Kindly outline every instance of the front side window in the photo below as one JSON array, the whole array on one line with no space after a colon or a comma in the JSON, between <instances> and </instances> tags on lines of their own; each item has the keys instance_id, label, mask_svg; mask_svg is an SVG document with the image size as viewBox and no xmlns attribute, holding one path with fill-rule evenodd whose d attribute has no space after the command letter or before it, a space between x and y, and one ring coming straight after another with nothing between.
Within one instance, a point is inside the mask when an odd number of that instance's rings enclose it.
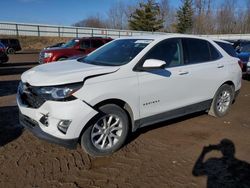
<instances>
[{"instance_id":1,"label":"front side window","mask_svg":"<svg viewBox=\"0 0 250 188\"><path fill-rule=\"evenodd\" d=\"M78 61L91 64L109 66L120 66L128 63L129 62L138 54L150 43L154 40L146 39L142 40L138 39L122 39L120 40L116 40L97 50L91 54L83 58L79 59L78 60Z\"/></svg>"},{"instance_id":2,"label":"front side window","mask_svg":"<svg viewBox=\"0 0 250 188\"><path fill-rule=\"evenodd\" d=\"M181 40L177 39L168 39L164 41L163 41L158 44L151 50L149 52L144 59L146 60L149 59L154 59L161 60L166 62L166 67L173 67L182 65L181 50Z\"/></svg>"}]
</instances>

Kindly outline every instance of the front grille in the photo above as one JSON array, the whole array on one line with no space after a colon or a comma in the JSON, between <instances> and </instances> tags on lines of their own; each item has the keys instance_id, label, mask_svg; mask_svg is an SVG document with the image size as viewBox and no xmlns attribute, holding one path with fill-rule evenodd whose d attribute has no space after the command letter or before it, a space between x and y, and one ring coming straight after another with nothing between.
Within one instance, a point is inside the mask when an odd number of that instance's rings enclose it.
<instances>
[{"instance_id":1,"label":"front grille","mask_svg":"<svg viewBox=\"0 0 250 188\"><path fill-rule=\"evenodd\" d=\"M39 63L42 64L44 63L43 58L44 60L44 52L41 52L39 55Z\"/></svg>"},{"instance_id":2,"label":"front grille","mask_svg":"<svg viewBox=\"0 0 250 188\"><path fill-rule=\"evenodd\" d=\"M18 93L20 97L21 102L29 107L34 108L39 108L43 103L47 101L42 97L38 95L34 92L34 88L28 84L27 83L23 83L21 82L18 89Z\"/></svg>"},{"instance_id":3,"label":"front grille","mask_svg":"<svg viewBox=\"0 0 250 188\"><path fill-rule=\"evenodd\" d=\"M19 112L19 121L20 123L25 125L31 128L35 128L33 127L38 126L38 123L34 120L24 115Z\"/></svg>"}]
</instances>

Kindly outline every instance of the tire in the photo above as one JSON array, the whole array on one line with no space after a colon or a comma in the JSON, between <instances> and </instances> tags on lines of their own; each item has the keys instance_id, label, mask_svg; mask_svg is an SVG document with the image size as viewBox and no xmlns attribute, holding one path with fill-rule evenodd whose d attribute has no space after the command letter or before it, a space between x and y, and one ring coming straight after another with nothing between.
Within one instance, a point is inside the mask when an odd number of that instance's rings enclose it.
<instances>
[{"instance_id":1,"label":"tire","mask_svg":"<svg viewBox=\"0 0 250 188\"><path fill-rule=\"evenodd\" d=\"M209 111L209 115L216 117L222 117L226 115L227 114L234 99L234 96L235 92L232 86L225 84L218 89L214 97Z\"/></svg>"},{"instance_id":2,"label":"tire","mask_svg":"<svg viewBox=\"0 0 250 188\"><path fill-rule=\"evenodd\" d=\"M12 48L8 48L7 51L8 54L15 54L15 50Z\"/></svg>"},{"instance_id":3,"label":"tire","mask_svg":"<svg viewBox=\"0 0 250 188\"><path fill-rule=\"evenodd\" d=\"M62 57L57 60L58 61L63 61L67 59L66 57Z\"/></svg>"},{"instance_id":4,"label":"tire","mask_svg":"<svg viewBox=\"0 0 250 188\"><path fill-rule=\"evenodd\" d=\"M0 64L2 64L8 62L9 58L5 53L1 54L0 52Z\"/></svg>"},{"instance_id":5,"label":"tire","mask_svg":"<svg viewBox=\"0 0 250 188\"><path fill-rule=\"evenodd\" d=\"M128 117L126 113L123 109L118 106L114 104L109 104L99 107L100 113L92 119L86 129L82 134L80 140L81 138L81 145L84 150L89 154L93 156L102 156L109 155L121 148L125 142L129 131L129 122ZM106 123L106 128L104 127Z\"/></svg>"}]
</instances>

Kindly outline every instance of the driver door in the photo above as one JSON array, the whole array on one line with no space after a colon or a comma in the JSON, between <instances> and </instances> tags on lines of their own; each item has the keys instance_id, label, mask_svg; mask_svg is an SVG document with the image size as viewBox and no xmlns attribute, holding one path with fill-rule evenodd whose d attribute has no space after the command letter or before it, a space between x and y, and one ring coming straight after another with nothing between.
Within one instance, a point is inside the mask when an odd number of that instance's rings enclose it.
<instances>
[{"instance_id":1,"label":"driver door","mask_svg":"<svg viewBox=\"0 0 250 188\"><path fill-rule=\"evenodd\" d=\"M138 72L139 85L140 99L140 115L141 119L152 116L158 114L158 115L168 111L180 108L186 105L188 102L189 95L188 94L189 89L191 89L188 77L190 77L189 73L183 64L183 59L182 44L181 39L176 38L172 39L168 39L159 43L148 52L142 61L149 59L154 59L161 60L166 62L166 67L163 69L157 69L149 71Z\"/></svg>"}]
</instances>

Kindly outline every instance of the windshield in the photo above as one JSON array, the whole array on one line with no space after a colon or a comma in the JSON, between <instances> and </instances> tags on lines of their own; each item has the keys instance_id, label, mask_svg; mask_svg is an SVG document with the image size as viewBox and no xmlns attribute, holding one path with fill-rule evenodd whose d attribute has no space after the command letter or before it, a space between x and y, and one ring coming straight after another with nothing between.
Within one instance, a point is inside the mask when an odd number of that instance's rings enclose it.
<instances>
[{"instance_id":1,"label":"windshield","mask_svg":"<svg viewBox=\"0 0 250 188\"><path fill-rule=\"evenodd\" d=\"M80 41L76 39L73 39L71 40L61 46L65 48L70 48L76 45L76 44Z\"/></svg>"},{"instance_id":2,"label":"windshield","mask_svg":"<svg viewBox=\"0 0 250 188\"><path fill-rule=\"evenodd\" d=\"M122 40L117 40L110 43L96 51L90 55L78 60L78 61L96 65L117 66L123 65L129 62L139 53L150 43L154 40L149 40L129 39L120 39Z\"/></svg>"}]
</instances>

